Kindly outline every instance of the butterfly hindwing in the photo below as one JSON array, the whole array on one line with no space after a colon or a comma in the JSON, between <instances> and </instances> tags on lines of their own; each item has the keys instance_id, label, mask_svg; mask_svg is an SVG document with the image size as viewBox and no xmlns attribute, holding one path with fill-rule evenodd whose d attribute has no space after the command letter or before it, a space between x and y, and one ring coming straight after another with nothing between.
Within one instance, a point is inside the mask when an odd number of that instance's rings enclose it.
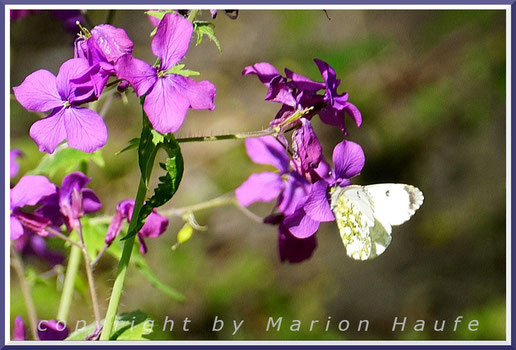
<instances>
[{"instance_id":1,"label":"butterfly hindwing","mask_svg":"<svg viewBox=\"0 0 516 350\"><path fill-rule=\"evenodd\" d=\"M391 226L400 224L408 220L422 204L423 196L420 190L410 185L398 184L377 184L379 185L337 187L332 190L331 199L331 208L334 213L341 237L346 248L347 255L357 260L364 260L371 259L383 253L391 241Z\"/></svg>"}]
</instances>

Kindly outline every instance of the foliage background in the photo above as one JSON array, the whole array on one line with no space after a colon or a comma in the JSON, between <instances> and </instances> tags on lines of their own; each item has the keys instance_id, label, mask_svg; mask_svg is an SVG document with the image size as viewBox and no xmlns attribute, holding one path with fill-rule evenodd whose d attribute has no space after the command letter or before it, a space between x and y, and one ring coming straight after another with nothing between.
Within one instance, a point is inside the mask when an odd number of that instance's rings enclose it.
<instances>
[{"instance_id":1,"label":"foliage background","mask_svg":"<svg viewBox=\"0 0 516 350\"><path fill-rule=\"evenodd\" d=\"M366 165L356 182L360 184L400 181L418 186L425 193L425 203L411 221L394 230L392 246L380 257L370 262L355 262L347 257L334 223L323 224L318 234L319 246L311 260L297 265L282 264L278 261L276 228L251 221L231 206L202 212L196 218L210 230L196 233L188 243L171 252L181 221L174 217L167 232L158 239L148 239L149 252L145 258L159 277L188 297L186 303L178 303L156 290L133 268L126 283L121 311L143 310L157 320L153 339L505 339L506 207L505 13L501 11L328 11L330 21L323 11L243 11L234 22L221 13L214 21L223 54L207 39L197 47L193 41L184 63L218 86L215 111L190 111L179 136L192 136L262 129L280 106L262 101L266 91L255 77L241 77L243 66L264 61L321 80L312 58L324 59L333 66L342 82L341 89L350 93L350 101L360 108L365 122L360 130L350 124L349 138L361 144L366 154ZM168 208L197 203L234 190L252 172L264 169L248 160L242 141L224 141L213 143L183 144L186 169L184 181ZM90 165L91 186L103 202L103 214L113 214L118 201L135 195L138 178L135 151L114 156L131 138L139 136L140 112L137 98L130 96L128 105L116 100L105 118L111 138L102 150L105 166ZM62 24L45 12L11 23L11 86L18 86L29 73L42 68L56 73L61 63L73 55L73 36L63 31ZM22 149L27 156L21 160L21 174L36 167L42 155L28 135L29 126L39 117L11 101L11 146ZM134 55L153 63L149 34L152 28L142 11L116 11L113 25L124 28L135 43ZM60 274L46 279L33 278L33 293L40 318L53 318L58 305ZM117 264L108 255L95 271L104 311ZM71 318L92 321L85 281L79 281ZM285 325L280 333L264 331L269 316L302 320L301 332L289 332ZM314 123L328 158L334 145L342 139L340 132L318 122ZM407 316L409 327L417 319L427 320L425 332L391 332L395 316ZM229 325L220 333L210 331L215 315L226 321L245 319L242 329L233 337ZM338 332L335 321L327 333L322 326L309 331L310 320L319 319L323 324L330 315L334 321L348 319L352 325L347 332ZM11 286L11 318L25 314L25 307L14 276ZM465 323L454 333L450 323L459 315L481 322L478 332L468 332ZM46 265L27 258L30 275L48 270ZM104 23L107 11L87 11L93 24ZM166 316L177 321L173 332L160 331ZM445 332L432 332L433 320L448 320ZM371 321L368 333L355 331L361 318ZM270 203L251 207L258 215L268 215ZM181 331L181 323L185 316L192 320L190 332ZM50 179L59 184L64 173L58 173ZM201 17L209 19L208 10Z\"/></svg>"}]
</instances>

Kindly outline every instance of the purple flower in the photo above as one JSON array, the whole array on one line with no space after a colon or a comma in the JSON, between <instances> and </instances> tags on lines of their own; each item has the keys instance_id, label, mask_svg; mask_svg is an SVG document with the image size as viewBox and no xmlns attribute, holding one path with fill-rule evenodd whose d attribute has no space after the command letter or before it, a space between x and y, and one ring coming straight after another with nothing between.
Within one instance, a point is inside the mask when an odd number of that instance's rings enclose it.
<instances>
[{"instance_id":1,"label":"purple flower","mask_svg":"<svg viewBox=\"0 0 516 350\"><path fill-rule=\"evenodd\" d=\"M327 174L321 174L322 179L313 184L310 192L303 203L298 206L293 214L285 217L283 221L284 226L294 237L302 239L312 236L318 229L321 222L335 221L335 219L330 207L328 191L330 187L337 186L345 187L351 184L349 179L359 174L365 163L365 157L362 148L357 144L353 142L344 140L335 147L333 154L334 171L328 171Z\"/></svg>"},{"instance_id":2,"label":"purple flower","mask_svg":"<svg viewBox=\"0 0 516 350\"><path fill-rule=\"evenodd\" d=\"M107 140L107 130L103 120L97 113L89 109L77 106L91 97L81 93L80 89L74 89L71 83L73 79L83 75L90 69L87 59L74 58L67 61L61 66L57 77L45 70L39 70L27 76L21 85L13 88L15 96L22 106L29 110L41 112L52 111L46 118L36 121L30 129L30 135L36 143L41 151L52 153L60 142L67 139L69 146L86 152L92 152L104 146Z\"/></svg>"},{"instance_id":3,"label":"purple flower","mask_svg":"<svg viewBox=\"0 0 516 350\"><path fill-rule=\"evenodd\" d=\"M23 152L21 150L17 149L14 149L10 150L10 177L12 178L17 176L19 170L19 166L17 162L17 158L19 158L23 156Z\"/></svg>"},{"instance_id":4,"label":"purple flower","mask_svg":"<svg viewBox=\"0 0 516 350\"><path fill-rule=\"evenodd\" d=\"M290 119L297 111L305 111L310 108L301 118L310 119L317 113L325 124L339 127L344 134L346 134L345 121L345 115L349 114L359 127L362 122L361 114L358 109L352 104L348 102L348 93L338 95L337 90L340 83L332 67L323 61L316 59L314 60L320 71L324 81L323 83L317 82L289 70L285 68L285 76L281 75L271 64L264 62L243 68L243 75L255 74L263 84L269 88L265 100L279 103L283 105L270 125L274 127L279 126L283 128L298 124L298 118ZM317 93L322 89L326 90L323 96Z\"/></svg>"},{"instance_id":5,"label":"purple flower","mask_svg":"<svg viewBox=\"0 0 516 350\"><path fill-rule=\"evenodd\" d=\"M145 237L153 238L159 236L165 232L168 226L168 219L160 214L154 209L147 218L144 225L140 230L137 235L140 242L140 252L145 255L147 251L147 247L144 240ZM127 199L118 203L116 212L108 228L105 240L107 246L111 245L111 244L120 233L123 225L124 221L130 222L134 207L134 199Z\"/></svg>"},{"instance_id":6,"label":"purple flower","mask_svg":"<svg viewBox=\"0 0 516 350\"><path fill-rule=\"evenodd\" d=\"M46 177L38 175L25 175L10 191L10 237L12 240L19 239L24 233L24 227L31 230L36 233L46 237L47 233L43 230L52 222L43 216L27 213L21 210L24 206L34 206L40 204L43 198L51 195L56 192L56 186L51 183Z\"/></svg>"},{"instance_id":7,"label":"purple flower","mask_svg":"<svg viewBox=\"0 0 516 350\"><path fill-rule=\"evenodd\" d=\"M23 235L15 241L14 248L24 256L34 256L40 259L45 262L50 266L61 265L64 263L65 259L62 253L60 252L49 249L48 248L44 238L40 236L29 230L25 230Z\"/></svg>"},{"instance_id":8,"label":"purple flower","mask_svg":"<svg viewBox=\"0 0 516 350\"><path fill-rule=\"evenodd\" d=\"M305 176L311 182L318 179L315 171L318 167L322 158L322 147L313 129L309 120L303 118L301 121L301 127L293 132L293 156L292 160L293 168L299 173Z\"/></svg>"},{"instance_id":9,"label":"purple flower","mask_svg":"<svg viewBox=\"0 0 516 350\"><path fill-rule=\"evenodd\" d=\"M172 13L167 13L160 22L152 42L152 51L160 60L159 67L154 67L145 62L128 55L123 56L114 64L119 78L127 80L134 88L138 96L145 96L144 109L153 128L161 133L173 133L181 127L188 109L208 109L212 110L216 107L212 104L216 93L215 85L208 81L197 82L185 76L173 73L170 71L186 54L193 31L193 26L191 22L180 16Z\"/></svg>"},{"instance_id":10,"label":"purple flower","mask_svg":"<svg viewBox=\"0 0 516 350\"><path fill-rule=\"evenodd\" d=\"M273 136L263 136L265 137L247 139L245 142L247 152L249 156L255 163L273 165L280 173L272 172L264 172L256 174L252 174L243 184L236 189L235 195L240 204L247 206L255 202L260 201L266 202L278 199L277 203L279 211L286 215L292 214L296 208L297 204L306 196L311 185L298 173L289 169L290 160L283 146Z\"/></svg>"},{"instance_id":11,"label":"purple flower","mask_svg":"<svg viewBox=\"0 0 516 350\"><path fill-rule=\"evenodd\" d=\"M287 261L291 263L299 263L310 258L317 246L316 236L313 235L305 239L300 239L293 236L283 224L279 224L278 242L280 261L284 262Z\"/></svg>"},{"instance_id":12,"label":"purple flower","mask_svg":"<svg viewBox=\"0 0 516 350\"><path fill-rule=\"evenodd\" d=\"M95 97L99 97L109 78L111 76L116 74L114 65L119 58L126 54L132 54L133 48L133 43L124 30L107 24L103 24L94 27L91 31L84 34L75 41L74 57L87 59L91 68L81 77L76 78L72 82L79 88L83 89L85 94L92 90Z\"/></svg>"},{"instance_id":13,"label":"purple flower","mask_svg":"<svg viewBox=\"0 0 516 350\"><path fill-rule=\"evenodd\" d=\"M14 323L13 336L12 340L15 341L22 341L26 340L25 329L25 325L23 319L19 316L17 316Z\"/></svg>"},{"instance_id":14,"label":"purple flower","mask_svg":"<svg viewBox=\"0 0 516 350\"><path fill-rule=\"evenodd\" d=\"M47 341L54 340L63 340L67 338L69 334L69 330L65 322L58 321L54 320L43 320L38 323L37 330L39 340Z\"/></svg>"}]
</instances>

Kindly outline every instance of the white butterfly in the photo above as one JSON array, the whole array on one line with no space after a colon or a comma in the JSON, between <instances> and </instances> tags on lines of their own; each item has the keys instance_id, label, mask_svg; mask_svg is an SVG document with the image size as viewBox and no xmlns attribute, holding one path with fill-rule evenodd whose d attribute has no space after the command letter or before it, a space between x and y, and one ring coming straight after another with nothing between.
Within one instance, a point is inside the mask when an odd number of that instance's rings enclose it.
<instances>
[{"instance_id":1,"label":"white butterfly","mask_svg":"<svg viewBox=\"0 0 516 350\"><path fill-rule=\"evenodd\" d=\"M334 213L341 237L346 248L347 255L357 260L365 260L374 258L384 252L391 241L392 226L396 226L408 221L423 202L423 193L416 187L403 184L374 184L376 185L360 186L334 187L331 192L331 208Z\"/></svg>"}]
</instances>

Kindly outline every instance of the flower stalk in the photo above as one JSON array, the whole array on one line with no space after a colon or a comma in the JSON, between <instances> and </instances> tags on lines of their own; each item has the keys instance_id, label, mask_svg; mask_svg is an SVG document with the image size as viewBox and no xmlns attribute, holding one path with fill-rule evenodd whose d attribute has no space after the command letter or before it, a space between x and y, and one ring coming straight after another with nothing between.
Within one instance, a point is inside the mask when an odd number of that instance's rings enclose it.
<instances>
[{"instance_id":1,"label":"flower stalk","mask_svg":"<svg viewBox=\"0 0 516 350\"><path fill-rule=\"evenodd\" d=\"M76 245L72 245L66 271L64 283L57 315L55 319L62 321L66 321L68 317L69 312L73 297L74 290L76 277L78 272L81 258L81 250L80 246Z\"/></svg>"}]
</instances>

